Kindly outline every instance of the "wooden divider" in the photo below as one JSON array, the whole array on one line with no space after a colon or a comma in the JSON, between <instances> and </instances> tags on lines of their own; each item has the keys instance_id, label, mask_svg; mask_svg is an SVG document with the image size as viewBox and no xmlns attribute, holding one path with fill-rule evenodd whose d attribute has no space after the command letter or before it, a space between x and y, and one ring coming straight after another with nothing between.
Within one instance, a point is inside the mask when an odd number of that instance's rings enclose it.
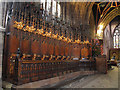
<instances>
[{"instance_id":1,"label":"wooden divider","mask_svg":"<svg viewBox=\"0 0 120 90\"><path fill-rule=\"evenodd\" d=\"M41 61L27 60L23 60L25 61L20 61L18 62L19 66L19 69L13 69L11 79L12 79L11 82L18 85L21 84L22 84L34 81L41 80L54 77L62 75L69 73L75 72L78 71L94 71L96 67L95 66L95 61L88 61L90 60L84 61L77 61L69 60L65 60L61 62L61 60L56 60L58 61L54 60L48 61L43 61L39 60ZM14 65L16 66L16 62ZM13 68L15 68L14 66Z\"/></svg>"}]
</instances>

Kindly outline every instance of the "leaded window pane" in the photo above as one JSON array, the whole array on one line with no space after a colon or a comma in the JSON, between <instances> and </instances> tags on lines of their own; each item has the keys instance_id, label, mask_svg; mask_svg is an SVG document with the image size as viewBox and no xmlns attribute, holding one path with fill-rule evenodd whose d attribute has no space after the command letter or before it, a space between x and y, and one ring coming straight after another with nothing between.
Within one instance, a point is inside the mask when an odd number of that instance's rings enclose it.
<instances>
[{"instance_id":1,"label":"leaded window pane","mask_svg":"<svg viewBox=\"0 0 120 90\"><path fill-rule=\"evenodd\" d=\"M120 29L119 31L117 27L114 33L113 40L114 48L120 48Z\"/></svg>"}]
</instances>

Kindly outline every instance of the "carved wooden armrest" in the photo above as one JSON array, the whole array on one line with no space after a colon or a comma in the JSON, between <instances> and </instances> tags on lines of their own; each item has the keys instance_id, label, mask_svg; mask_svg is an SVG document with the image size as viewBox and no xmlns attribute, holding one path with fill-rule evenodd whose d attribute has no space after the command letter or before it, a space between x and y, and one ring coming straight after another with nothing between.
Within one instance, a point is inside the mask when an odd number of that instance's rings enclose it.
<instances>
[{"instance_id":1,"label":"carved wooden armrest","mask_svg":"<svg viewBox=\"0 0 120 90\"><path fill-rule=\"evenodd\" d=\"M37 57L41 57L41 55L37 55Z\"/></svg>"},{"instance_id":2,"label":"carved wooden armrest","mask_svg":"<svg viewBox=\"0 0 120 90\"><path fill-rule=\"evenodd\" d=\"M41 60L42 55L41 57L41 55L36 55L35 61L36 60Z\"/></svg>"},{"instance_id":3,"label":"carved wooden armrest","mask_svg":"<svg viewBox=\"0 0 120 90\"><path fill-rule=\"evenodd\" d=\"M33 54L32 60L35 60L37 55L35 54Z\"/></svg>"},{"instance_id":4,"label":"carved wooden armrest","mask_svg":"<svg viewBox=\"0 0 120 90\"><path fill-rule=\"evenodd\" d=\"M31 55L27 54L29 55L25 55L25 57L31 57Z\"/></svg>"},{"instance_id":5,"label":"carved wooden armrest","mask_svg":"<svg viewBox=\"0 0 120 90\"><path fill-rule=\"evenodd\" d=\"M27 54L29 55L25 55L25 57L31 57L31 55Z\"/></svg>"},{"instance_id":6,"label":"carved wooden armrest","mask_svg":"<svg viewBox=\"0 0 120 90\"><path fill-rule=\"evenodd\" d=\"M13 52L10 56L10 62L14 63L16 59L17 54L13 54Z\"/></svg>"},{"instance_id":7,"label":"carved wooden armrest","mask_svg":"<svg viewBox=\"0 0 120 90\"><path fill-rule=\"evenodd\" d=\"M44 60L46 56L47 55L42 55L44 56L40 59L43 60Z\"/></svg>"},{"instance_id":8,"label":"carved wooden armrest","mask_svg":"<svg viewBox=\"0 0 120 90\"><path fill-rule=\"evenodd\" d=\"M73 60L74 56L72 56L71 55L70 60Z\"/></svg>"},{"instance_id":9,"label":"carved wooden armrest","mask_svg":"<svg viewBox=\"0 0 120 90\"><path fill-rule=\"evenodd\" d=\"M17 56L17 54L11 54L11 56Z\"/></svg>"},{"instance_id":10,"label":"carved wooden armrest","mask_svg":"<svg viewBox=\"0 0 120 90\"><path fill-rule=\"evenodd\" d=\"M31 58L32 60L31 55L27 54L28 55L24 54L23 55L21 59L21 60L25 60L23 59L27 60L31 60Z\"/></svg>"},{"instance_id":11,"label":"carved wooden armrest","mask_svg":"<svg viewBox=\"0 0 120 90\"><path fill-rule=\"evenodd\" d=\"M62 59L60 60L64 60L66 57L67 56L62 56Z\"/></svg>"},{"instance_id":12,"label":"carved wooden armrest","mask_svg":"<svg viewBox=\"0 0 120 90\"><path fill-rule=\"evenodd\" d=\"M70 58L70 56L67 56L66 60L69 60Z\"/></svg>"},{"instance_id":13,"label":"carved wooden armrest","mask_svg":"<svg viewBox=\"0 0 120 90\"><path fill-rule=\"evenodd\" d=\"M44 56L48 58L50 56L46 55Z\"/></svg>"},{"instance_id":14,"label":"carved wooden armrest","mask_svg":"<svg viewBox=\"0 0 120 90\"><path fill-rule=\"evenodd\" d=\"M53 58L57 57L53 55L52 55Z\"/></svg>"},{"instance_id":15,"label":"carved wooden armrest","mask_svg":"<svg viewBox=\"0 0 120 90\"><path fill-rule=\"evenodd\" d=\"M56 56L52 55L52 59L54 60L55 59L56 61Z\"/></svg>"},{"instance_id":16,"label":"carved wooden armrest","mask_svg":"<svg viewBox=\"0 0 120 90\"><path fill-rule=\"evenodd\" d=\"M52 60L53 56L54 55L50 55L49 61L50 60Z\"/></svg>"},{"instance_id":17,"label":"carved wooden armrest","mask_svg":"<svg viewBox=\"0 0 120 90\"><path fill-rule=\"evenodd\" d=\"M50 56L49 55L45 55L45 59L49 60Z\"/></svg>"},{"instance_id":18,"label":"carved wooden armrest","mask_svg":"<svg viewBox=\"0 0 120 90\"><path fill-rule=\"evenodd\" d=\"M16 54L11 54L10 58L16 57L18 55Z\"/></svg>"},{"instance_id":19,"label":"carved wooden armrest","mask_svg":"<svg viewBox=\"0 0 120 90\"><path fill-rule=\"evenodd\" d=\"M10 62L13 62L11 63L15 62L16 56L18 55L14 54L11 54L10 58Z\"/></svg>"},{"instance_id":20,"label":"carved wooden armrest","mask_svg":"<svg viewBox=\"0 0 120 90\"><path fill-rule=\"evenodd\" d=\"M27 56L24 54L23 55L21 59L22 60Z\"/></svg>"},{"instance_id":21,"label":"carved wooden armrest","mask_svg":"<svg viewBox=\"0 0 120 90\"><path fill-rule=\"evenodd\" d=\"M58 55L55 60L58 60L58 58L62 57Z\"/></svg>"}]
</instances>

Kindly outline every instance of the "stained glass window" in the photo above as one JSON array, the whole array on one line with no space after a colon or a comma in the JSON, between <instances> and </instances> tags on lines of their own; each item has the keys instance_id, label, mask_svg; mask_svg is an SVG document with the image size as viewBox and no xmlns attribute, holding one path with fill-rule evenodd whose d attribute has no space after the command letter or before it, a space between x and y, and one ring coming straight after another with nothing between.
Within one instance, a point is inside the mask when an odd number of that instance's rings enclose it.
<instances>
[{"instance_id":1,"label":"stained glass window","mask_svg":"<svg viewBox=\"0 0 120 90\"><path fill-rule=\"evenodd\" d=\"M117 29L116 27L113 38L114 48L120 48L120 28L118 27Z\"/></svg>"}]
</instances>

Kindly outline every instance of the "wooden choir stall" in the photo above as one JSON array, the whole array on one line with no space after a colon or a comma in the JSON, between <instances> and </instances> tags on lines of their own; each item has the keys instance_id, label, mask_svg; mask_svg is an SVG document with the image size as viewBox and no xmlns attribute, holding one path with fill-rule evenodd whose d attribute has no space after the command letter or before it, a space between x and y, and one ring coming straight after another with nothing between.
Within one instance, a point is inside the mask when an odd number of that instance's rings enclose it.
<instances>
[{"instance_id":1,"label":"wooden choir stall","mask_svg":"<svg viewBox=\"0 0 120 90\"><path fill-rule=\"evenodd\" d=\"M58 76L63 75L69 73L76 72L81 70L85 71L87 70L92 71L90 70L95 70L95 61L91 60L85 61L80 61L80 59L85 58L89 59L91 56L92 51L91 50L92 46L91 45L88 41L80 42L80 40L76 40L73 42L72 38L68 37L66 37L57 33L56 34L54 29L53 31L53 27L47 27L45 23L44 18L43 19L39 17L35 18L35 20L32 16L32 20L30 17L27 17L26 13L21 10L20 13L15 14L10 21L10 22L7 29L6 30L4 47L3 66L3 80L5 80L13 83L17 85L26 83L34 81L41 80ZM74 58L78 58L78 60L73 60Z\"/></svg>"}]
</instances>

